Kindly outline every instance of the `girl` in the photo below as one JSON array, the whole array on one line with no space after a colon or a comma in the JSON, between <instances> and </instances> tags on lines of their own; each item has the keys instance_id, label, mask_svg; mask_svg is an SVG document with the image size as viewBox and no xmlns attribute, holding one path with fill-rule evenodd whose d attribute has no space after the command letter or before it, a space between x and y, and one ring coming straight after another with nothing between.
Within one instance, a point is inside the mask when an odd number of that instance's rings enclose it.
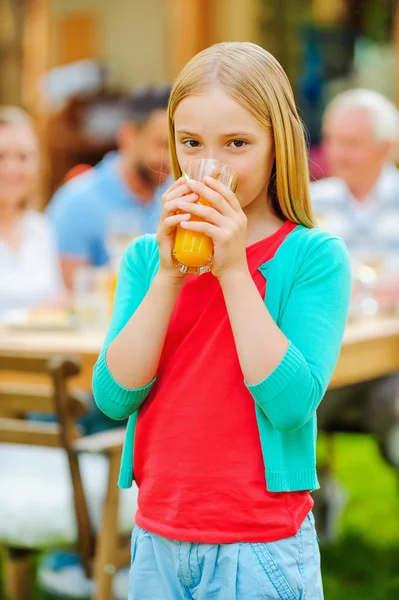
<instances>
[{"instance_id":1,"label":"girl","mask_svg":"<svg viewBox=\"0 0 399 600\"><path fill-rule=\"evenodd\" d=\"M130 415L120 476L121 487L131 486L133 476L140 490L132 544L130 600L218 599L319 600L323 597L319 556L309 491L318 487L315 465L316 411L336 364L344 331L350 295L350 269L343 242L314 228L309 198L307 162L304 133L286 75L277 61L266 51L251 43L222 43L201 52L188 63L176 80L169 103L170 150L175 182L164 195L164 209L156 238L148 235L133 242L126 251L117 288L115 308L107 339L94 371L94 391L99 408L117 420ZM185 276L172 265L171 254L176 225L204 233L214 240L213 272L200 276ZM212 178L204 184L180 178L182 166L194 158L215 158L229 164L239 175L237 195ZM195 203L201 195L210 206Z\"/></svg>"},{"instance_id":2,"label":"girl","mask_svg":"<svg viewBox=\"0 0 399 600\"><path fill-rule=\"evenodd\" d=\"M28 308L61 300L63 289L62 279L59 266L55 241L46 217L30 208L29 204L37 192L39 180L39 146L37 137L31 118L19 107L0 107L0 312L19 307Z\"/></svg>"}]
</instances>

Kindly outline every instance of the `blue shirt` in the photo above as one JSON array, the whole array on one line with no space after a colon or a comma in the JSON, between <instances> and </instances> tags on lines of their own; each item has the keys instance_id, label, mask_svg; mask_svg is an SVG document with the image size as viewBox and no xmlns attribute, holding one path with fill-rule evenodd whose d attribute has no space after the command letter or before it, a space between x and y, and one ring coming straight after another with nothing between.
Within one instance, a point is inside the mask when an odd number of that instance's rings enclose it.
<instances>
[{"instance_id":1,"label":"blue shirt","mask_svg":"<svg viewBox=\"0 0 399 600\"><path fill-rule=\"evenodd\" d=\"M170 182L159 187L156 191L152 201L144 201L130 190L124 181L118 169L118 153L113 153L108 155L94 168L62 186L54 195L48 208L48 214L54 227L60 254L87 261L94 266L101 266L108 263L109 257L108 237L113 229L120 229L119 233L127 239L146 233L155 233L162 209L162 194Z\"/></svg>"}]
</instances>

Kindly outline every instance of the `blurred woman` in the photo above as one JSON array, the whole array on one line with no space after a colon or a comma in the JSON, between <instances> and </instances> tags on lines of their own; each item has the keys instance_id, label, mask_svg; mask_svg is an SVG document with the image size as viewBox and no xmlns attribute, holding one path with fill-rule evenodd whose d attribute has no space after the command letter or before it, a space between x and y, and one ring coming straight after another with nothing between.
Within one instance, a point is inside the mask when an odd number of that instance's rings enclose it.
<instances>
[{"instance_id":1,"label":"blurred woman","mask_svg":"<svg viewBox=\"0 0 399 600\"><path fill-rule=\"evenodd\" d=\"M54 237L47 217L32 208L32 202L38 190L40 162L39 157L39 144L32 120L23 110L17 107L0 107L0 313L13 308L29 308L51 303L58 300L63 292L63 286Z\"/></svg>"}]
</instances>

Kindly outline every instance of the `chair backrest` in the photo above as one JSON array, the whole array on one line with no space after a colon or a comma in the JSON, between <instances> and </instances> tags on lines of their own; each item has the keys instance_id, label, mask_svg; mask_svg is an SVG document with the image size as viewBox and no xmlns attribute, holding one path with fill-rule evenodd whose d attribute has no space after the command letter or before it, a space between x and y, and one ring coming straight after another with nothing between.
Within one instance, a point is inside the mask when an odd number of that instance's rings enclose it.
<instances>
[{"instance_id":1,"label":"chair backrest","mask_svg":"<svg viewBox=\"0 0 399 600\"><path fill-rule=\"evenodd\" d=\"M87 410L84 397L76 393L72 394L68 391L67 382L70 377L78 374L80 370L79 360L58 357L50 358L35 356L16 356L0 353L0 372L13 372L12 381L0 382L0 442L56 447L63 447L70 446L72 440L79 436L79 432L76 426L76 418L84 414ZM39 418L34 421L23 420L28 413L43 413L56 416L59 423L46 423ZM35 375L47 374L49 378L49 384L27 383L27 379L34 381Z\"/></svg>"},{"instance_id":2,"label":"chair backrest","mask_svg":"<svg viewBox=\"0 0 399 600\"><path fill-rule=\"evenodd\" d=\"M90 573L94 549L94 535L90 520L79 467L78 455L74 449L74 443L81 434L77 419L87 411L87 406L83 395L69 389L69 379L80 372L80 359L66 357L18 356L12 353L0 352L0 443L5 443L62 448L66 452L70 471L79 536L79 550L87 573ZM42 413L56 416L56 422L47 422L39 418ZM33 380L38 376L48 375L49 384L38 383ZM38 413L34 420L24 418L30 413ZM1 375L7 373L6 381L2 381Z\"/></svg>"}]
</instances>

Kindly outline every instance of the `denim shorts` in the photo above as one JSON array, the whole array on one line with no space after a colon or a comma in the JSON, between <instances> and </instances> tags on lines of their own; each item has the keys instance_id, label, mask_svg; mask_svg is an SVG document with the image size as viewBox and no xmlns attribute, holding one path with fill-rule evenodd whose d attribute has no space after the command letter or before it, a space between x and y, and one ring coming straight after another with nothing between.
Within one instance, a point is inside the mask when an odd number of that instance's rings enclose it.
<instances>
[{"instance_id":1,"label":"denim shorts","mask_svg":"<svg viewBox=\"0 0 399 600\"><path fill-rule=\"evenodd\" d=\"M253 543L211 544L180 542L161 537L135 526L132 536L132 557L129 586L129 600L323 600L323 595L320 565L320 555L314 522L313 513L309 513L296 536L269 543Z\"/></svg>"}]
</instances>

